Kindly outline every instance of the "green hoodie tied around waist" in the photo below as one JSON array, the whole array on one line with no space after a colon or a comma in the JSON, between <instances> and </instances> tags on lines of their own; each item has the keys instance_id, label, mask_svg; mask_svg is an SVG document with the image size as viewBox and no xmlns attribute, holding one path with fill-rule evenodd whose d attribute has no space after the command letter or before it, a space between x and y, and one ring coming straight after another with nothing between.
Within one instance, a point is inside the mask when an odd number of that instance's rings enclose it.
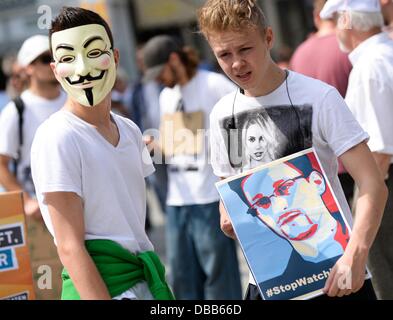
<instances>
[{"instance_id":1,"label":"green hoodie tied around waist","mask_svg":"<svg viewBox=\"0 0 393 320\"><path fill-rule=\"evenodd\" d=\"M160 300L174 300L174 296L165 280L165 268L162 264L159 258L154 252L150 251L143 252L136 255L130 252L114 241L97 239L98 240L89 240L85 241L85 245L107 287L112 298L123 293L141 281L146 281L150 291L155 299ZM63 286L61 300L80 300L80 297L65 267L62 273Z\"/></svg>"}]
</instances>

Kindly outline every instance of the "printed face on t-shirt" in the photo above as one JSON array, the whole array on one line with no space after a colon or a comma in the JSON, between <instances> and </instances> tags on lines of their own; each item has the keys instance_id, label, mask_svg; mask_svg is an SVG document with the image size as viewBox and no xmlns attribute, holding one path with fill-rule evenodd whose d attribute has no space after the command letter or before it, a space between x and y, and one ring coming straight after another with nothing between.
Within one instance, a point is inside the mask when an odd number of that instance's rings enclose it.
<instances>
[{"instance_id":1,"label":"printed face on t-shirt","mask_svg":"<svg viewBox=\"0 0 393 320\"><path fill-rule=\"evenodd\" d=\"M56 77L66 92L83 106L91 107L100 103L108 94L112 90L116 77L116 66L114 56L114 52L108 35L104 27L98 24L89 24L60 31L52 34L52 47L54 59L54 69Z\"/></svg>"},{"instance_id":2,"label":"printed face on t-shirt","mask_svg":"<svg viewBox=\"0 0 393 320\"><path fill-rule=\"evenodd\" d=\"M249 126L246 130L247 130L246 137L246 141L245 141L249 156L256 161L260 161L265 153L267 144L266 141L263 136L263 132L261 127L259 124L255 123Z\"/></svg>"},{"instance_id":3,"label":"printed face on t-shirt","mask_svg":"<svg viewBox=\"0 0 393 320\"><path fill-rule=\"evenodd\" d=\"M245 161L247 166L253 162L259 163L265 163L274 160L274 156L271 152L275 145L278 141L274 137L274 124L265 112L263 118L261 113L257 115L246 120L242 129L243 141L245 148L244 152L245 154Z\"/></svg>"},{"instance_id":4,"label":"printed face on t-shirt","mask_svg":"<svg viewBox=\"0 0 393 320\"><path fill-rule=\"evenodd\" d=\"M265 107L260 107L244 112L234 114L236 128L234 129L229 125L233 119L232 116L227 117L222 120L220 125L224 130L226 136L224 139L232 167L248 169L283 157L303 150L312 146L312 107L307 105L299 107L296 111L291 106L283 105L284 106ZM299 113L299 119L295 114Z\"/></svg>"}]
</instances>

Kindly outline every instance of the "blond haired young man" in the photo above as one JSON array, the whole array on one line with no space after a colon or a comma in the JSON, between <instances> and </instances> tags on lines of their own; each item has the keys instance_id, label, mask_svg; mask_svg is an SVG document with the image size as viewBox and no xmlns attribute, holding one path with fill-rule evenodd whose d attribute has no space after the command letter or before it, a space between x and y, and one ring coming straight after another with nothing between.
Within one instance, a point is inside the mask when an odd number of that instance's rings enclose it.
<instances>
[{"instance_id":1,"label":"blond haired young man","mask_svg":"<svg viewBox=\"0 0 393 320\"><path fill-rule=\"evenodd\" d=\"M347 298L368 299L376 299L370 281L365 281L365 271L368 252L378 230L387 196L387 190L366 143L368 136L354 119L337 90L324 83L293 72L280 69L273 61L270 53L274 38L272 29L268 26L263 13L254 0L208 0L198 13L200 28L210 45L222 69L241 88L219 100L210 116L212 163L215 174L221 177L227 177L243 171L243 163L233 156L245 141L231 138L228 134L232 129L241 128L243 119L266 111L275 125L275 130L285 136L276 153L277 158L311 147L315 148L347 219L351 222L351 214L337 176L337 157L341 160L359 187L361 195L357 203L357 219L352 227L353 233L344 253L332 270L324 288L325 296L340 297L351 295ZM221 205L221 228L229 237L234 237L233 229L227 214ZM344 270L349 270L352 277L352 284L339 288L339 279L343 276ZM252 279L246 297L250 299L261 298Z\"/></svg>"}]
</instances>

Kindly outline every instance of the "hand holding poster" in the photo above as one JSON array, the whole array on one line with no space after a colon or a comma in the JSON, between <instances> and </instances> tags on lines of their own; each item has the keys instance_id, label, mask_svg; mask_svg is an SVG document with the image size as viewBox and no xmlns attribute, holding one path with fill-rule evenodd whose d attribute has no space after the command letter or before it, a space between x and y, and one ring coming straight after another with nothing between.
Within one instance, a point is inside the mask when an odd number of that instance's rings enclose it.
<instances>
[{"instance_id":1,"label":"hand holding poster","mask_svg":"<svg viewBox=\"0 0 393 320\"><path fill-rule=\"evenodd\" d=\"M322 290L329 275L330 270L342 255L349 240L350 230L314 150L312 148L272 162L236 176L223 180L216 184L254 278L263 298L267 300L298 299L308 299L322 294Z\"/></svg>"}]
</instances>

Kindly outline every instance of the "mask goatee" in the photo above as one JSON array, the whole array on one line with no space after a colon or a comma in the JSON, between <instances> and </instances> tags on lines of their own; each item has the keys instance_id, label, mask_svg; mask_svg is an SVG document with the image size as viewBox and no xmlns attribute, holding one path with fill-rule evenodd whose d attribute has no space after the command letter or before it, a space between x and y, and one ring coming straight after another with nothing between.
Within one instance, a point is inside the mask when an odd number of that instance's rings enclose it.
<instances>
[{"instance_id":1,"label":"mask goatee","mask_svg":"<svg viewBox=\"0 0 393 320\"><path fill-rule=\"evenodd\" d=\"M93 95L92 88L86 88L88 89L84 89L86 96L87 99L90 105L90 106L94 106L93 101Z\"/></svg>"}]
</instances>

